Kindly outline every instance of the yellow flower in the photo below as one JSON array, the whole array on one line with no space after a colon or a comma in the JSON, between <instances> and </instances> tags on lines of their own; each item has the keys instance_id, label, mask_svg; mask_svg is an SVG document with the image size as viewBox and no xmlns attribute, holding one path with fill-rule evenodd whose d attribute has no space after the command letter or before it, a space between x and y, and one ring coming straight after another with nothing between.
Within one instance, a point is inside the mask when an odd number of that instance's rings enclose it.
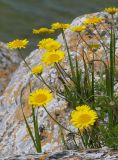
<instances>
[{"instance_id":1,"label":"yellow flower","mask_svg":"<svg viewBox=\"0 0 118 160\"><path fill-rule=\"evenodd\" d=\"M43 66L41 65L36 65L38 66L34 66L32 69L32 74L33 74L37 75L42 73L43 69Z\"/></svg>"},{"instance_id":2,"label":"yellow flower","mask_svg":"<svg viewBox=\"0 0 118 160\"><path fill-rule=\"evenodd\" d=\"M48 39L44 39L39 42L37 46L40 48L42 48L48 50L48 51L55 50L59 49L61 47L61 43L51 38L46 38Z\"/></svg>"},{"instance_id":3,"label":"yellow flower","mask_svg":"<svg viewBox=\"0 0 118 160\"><path fill-rule=\"evenodd\" d=\"M8 43L8 47L12 49L17 49L26 48L26 47L29 42L27 39L22 40L18 39L17 39L13 41Z\"/></svg>"},{"instance_id":4,"label":"yellow flower","mask_svg":"<svg viewBox=\"0 0 118 160\"><path fill-rule=\"evenodd\" d=\"M70 29L75 32L83 32L86 28L86 26L84 25L80 25L82 26L71 26Z\"/></svg>"},{"instance_id":5,"label":"yellow flower","mask_svg":"<svg viewBox=\"0 0 118 160\"><path fill-rule=\"evenodd\" d=\"M59 50L55 51L47 52L43 55L42 59L42 63L43 62L47 65L51 65L57 62L57 63L62 61L64 58L64 52L62 50Z\"/></svg>"},{"instance_id":6,"label":"yellow flower","mask_svg":"<svg viewBox=\"0 0 118 160\"><path fill-rule=\"evenodd\" d=\"M51 25L52 29L56 29L54 30L61 29L66 29L70 27L70 24L66 24L57 22L55 23L54 23Z\"/></svg>"},{"instance_id":7,"label":"yellow flower","mask_svg":"<svg viewBox=\"0 0 118 160\"><path fill-rule=\"evenodd\" d=\"M87 18L85 19L84 24L87 25L95 25L102 22L103 20L103 18L102 17L92 16L94 17Z\"/></svg>"},{"instance_id":8,"label":"yellow flower","mask_svg":"<svg viewBox=\"0 0 118 160\"><path fill-rule=\"evenodd\" d=\"M98 119L97 113L93 110L91 110L89 106L85 105L80 106L76 107L76 111L75 109L71 114L71 122L75 127L81 129L79 130L84 129L85 129L94 124L96 120L97 119Z\"/></svg>"},{"instance_id":9,"label":"yellow flower","mask_svg":"<svg viewBox=\"0 0 118 160\"><path fill-rule=\"evenodd\" d=\"M38 107L42 106L46 106L48 102L50 102L53 98L53 96L50 90L45 88L41 88L43 89L38 89L30 94L29 99L29 104L34 106L34 107L38 106Z\"/></svg>"},{"instance_id":10,"label":"yellow flower","mask_svg":"<svg viewBox=\"0 0 118 160\"><path fill-rule=\"evenodd\" d=\"M33 29L33 34L48 33L51 34L49 33L54 33L54 30L52 29L44 28L41 28L37 29Z\"/></svg>"},{"instance_id":11,"label":"yellow flower","mask_svg":"<svg viewBox=\"0 0 118 160\"><path fill-rule=\"evenodd\" d=\"M105 8L105 10L104 11L108 13L113 15L114 14L117 12L118 12L118 8L114 8L116 7L112 8Z\"/></svg>"}]
</instances>

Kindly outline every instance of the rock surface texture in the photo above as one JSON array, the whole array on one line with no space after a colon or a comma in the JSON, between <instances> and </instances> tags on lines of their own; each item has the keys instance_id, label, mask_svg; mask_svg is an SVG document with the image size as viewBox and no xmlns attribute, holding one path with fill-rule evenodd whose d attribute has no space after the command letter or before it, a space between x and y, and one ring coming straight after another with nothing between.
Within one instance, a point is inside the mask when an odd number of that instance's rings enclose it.
<instances>
[{"instance_id":1,"label":"rock surface texture","mask_svg":"<svg viewBox=\"0 0 118 160\"><path fill-rule=\"evenodd\" d=\"M0 94L1 96L6 87L12 76L12 74L16 69L21 60L16 52L8 49L6 44L5 44L1 42L0 43Z\"/></svg>"},{"instance_id":2,"label":"rock surface texture","mask_svg":"<svg viewBox=\"0 0 118 160\"><path fill-rule=\"evenodd\" d=\"M9 83L0 98L0 157L11 157L16 160L19 159L31 159L27 157L37 159L37 155L35 156L32 155L35 151L33 144L28 134L24 121L22 114L21 107L20 99L22 98L24 112L30 125L32 126L31 111L31 106L28 105L28 98L30 91L30 84L32 89L33 90L44 86L42 82L39 81L36 77L32 75L30 71L22 61L19 67L13 74ZM61 141L60 134L60 130L57 124L54 123L47 114L43 108L39 108L38 113L39 123L40 125L39 130L41 134L42 138L42 146L43 152L59 152L64 149ZM59 97L55 96L55 99L48 104L47 109L49 112L65 126L70 129L74 131L73 127L69 123L69 119L70 111L67 107L67 103ZM67 160L92 159L102 159L106 159L105 158L109 160L108 153L99 152L95 153L93 158L88 152L88 157L83 157L83 154L85 155L85 153L78 153L73 151L62 152L63 157L55 158L54 156L47 158L52 160L59 159ZM67 40L72 56L76 54L81 54L81 50L86 49L86 44L82 40L78 38L77 34L70 31L71 30L66 30L65 32ZM59 87L59 83L56 78L57 76L55 69L49 67L44 70L42 76L49 85ZM31 53L26 59L26 60L30 67L32 67L40 63L41 55L43 54L43 50L37 49ZM71 23L74 25L80 25L84 21L86 17L89 17L95 15L107 18L108 14L102 12L99 13L91 14L78 17ZM103 34L104 43L107 45L109 37L105 29L108 27L107 22L102 26L97 26ZM94 35L97 35L99 37L95 30L91 33L91 37L86 37L88 36L83 34L84 39L89 43L95 42L96 39ZM66 52L63 40L61 35L59 35L58 39L63 45L62 49ZM19 61L14 60L11 55L8 59L10 65L11 61L16 65ZM71 138L68 138L68 142L70 145L70 149L72 149L73 145L71 142ZM99 50L99 55L100 57L103 51L102 46ZM67 63L67 55L63 64L65 67ZM7 52L4 48L1 53L3 52L3 54ZM25 156L19 156L13 157L15 155L21 155L21 154ZM4 61L4 55L0 60ZM8 66L4 66L8 69L10 69L8 64ZM46 159L45 157L41 160ZM26 155L30 153L31 155ZM4 68L2 64L3 70Z\"/></svg>"},{"instance_id":3,"label":"rock surface texture","mask_svg":"<svg viewBox=\"0 0 118 160\"><path fill-rule=\"evenodd\" d=\"M7 158L7 157L5 158L4 156L4 160L39 160L37 159L44 160L117 160L118 158L118 151L108 151L110 150L103 148L105 149L97 150L88 150L79 152L72 150L67 150L60 152L51 153L45 154L47 153L37 154L31 154L15 155L14 156Z\"/></svg>"}]
</instances>

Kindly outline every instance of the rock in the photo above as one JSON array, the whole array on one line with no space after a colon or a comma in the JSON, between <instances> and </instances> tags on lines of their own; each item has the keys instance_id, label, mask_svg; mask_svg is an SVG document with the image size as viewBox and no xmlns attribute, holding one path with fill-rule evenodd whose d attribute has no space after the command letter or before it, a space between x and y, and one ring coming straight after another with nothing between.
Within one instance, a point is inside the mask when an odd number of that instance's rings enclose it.
<instances>
[{"instance_id":1,"label":"rock","mask_svg":"<svg viewBox=\"0 0 118 160\"><path fill-rule=\"evenodd\" d=\"M7 45L1 42L0 43L0 94L1 96L6 87L12 76L12 73L15 71L21 60L19 57L17 52L9 49L8 50Z\"/></svg>"},{"instance_id":2,"label":"rock","mask_svg":"<svg viewBox=\"0 0 118 160\"><path fill-rule=\"evenodd\" d=\"M42 85L40 81L33 76L32 76L30 72L23 62L22 62L17 70L13 75L11 80L2 96L0 98L0 105L1 103L0 110L0 139L1 143L0 144L0 148L1 156L7 155L6 154L10 156L12 152L13 153L17 154L26 153L35 153L35 150L33 145L26 128L22 114L21 109L20 99L21 93L23 94L22 99L24 106L24 111L30 125L32 125L31 120L32 122L31 116L30 118L31 112L31 108L28 104L28 97L30 92L29 83L29 81L32 85L32 89L43 86ZM59 133L59 129L57 125L49 118L43 108L39 108L39 116L38 116L40 124L40 127L43 126L47 129L42 132L42 136L43 140L42 139L43 150L46 151L60 150L60 138L58 137ZM58 99L59 100L55 99L48 105L47 109L48 109L50 113L51 111L53 116L55 116L55 111L56 107L61 113L61 109L65 107L65 102L62 100L58 98ZM42 53L38 50L33 51L30 56L26 59L30 66L36 65L39 61L41 54ZM42 75L51 85L51 80L50 75L48 76L47 72L48 72L52 73L56 71L52 68L51 71L46 71L46 69Z\"/></svg>"},{"instance_id":3,"label":"rock","mask_svg":"<svg viewBox=\"0 0 118 160\"><path fill-rule=\"evenodd\" d=\"M33 90L44 86L42 82L38 80L35 76L31 75L31 73L24 63L22 61L19 67L12 76L11 80L5 90L5 91L0 98L0 138L0 149L1 157L13 157L11 155L32 154L36 152L33 145L26 128L22 114L21 108L21 104L20 100L22 97L23 108L24 112L31 127L32 127L31 111L31 107L28 103L28 97L30 93L30 85ZM58 125L49 117L43 108L38 108L38 118L40 126L39 128L42 138L42 146L43 152L55 152L64 150L63 144L61 140L60 133L60 129ZM69 118L71 110L67 108L67 104L62 98L55 96L54 100L48 104L47 109L51 114L54 117L59 121L66 127L74 131L74 129L69 123ZM84 48L86 51L87 47L86 44L79 38L76 33L71 32L70 30L66 30L65 32L67 40L71 52L72 58L76 53L81 61L81 52ZM42 76L46 82L49 86L53 86L60 87L60 82L58 82L56 78L57 76L56 72L54 68L49 67L44 70ZM42 57L43 50L37 49L31 53L26 59L27 63L31 67L40 63L41 55ZM93 14L85 15L77 18L71 23L74 25L79 25L83 22L86 17L89 17L95 15L105 17L109 16L103 12ZM100 25L96 27L101 30L101 34L103 31L105 32L103 37L104 43L108 43L109 36L104 28L108 28L108 24L106 20L104 27ZM100 36L94 31L94 36L93 34L89 37L83 33L83 38L89 43L90 43L96 40L96 36ZM62 66L67 67L67 55L65 50L65 46L61 35L59 35L58 39L63 45L63 49L66 55L65 61ZM69 149L73 149L74 145L71 142L72 137L68 141L69 145ZM100 57L103 53L103 49L101 46L98 51ZM64 131L64 134L67 135L67 131ZM97 154L98 157L102 156L101 154ZM90 51L87 52L91 55ZM101 68L103 67L98 64ZM81 157L80 154L77 156ZM91 56L88 57L91 59ZM53 157L54 160L54 154ZM18 158L13 158L16 159Z\"/></svg>"},{"instance_id":4,"label":"rock","mask_svg":"<svg viewBox=\"0 0 118 160\"><path fill-rule=\"evenodd\" d=\"M61 152L49 153L33 154L29 154L15 155L8 158L6 157L4 157L4 160L39 160L37 159L44 160L98 160L96 159L101 160L99 159L106 160L117 160L118 156L118 150L117 152L109 151L110 150L105 151L104 149L95 149L93 150L80 151L72 150L66 150Z\"/></svg>"}]
</instances>

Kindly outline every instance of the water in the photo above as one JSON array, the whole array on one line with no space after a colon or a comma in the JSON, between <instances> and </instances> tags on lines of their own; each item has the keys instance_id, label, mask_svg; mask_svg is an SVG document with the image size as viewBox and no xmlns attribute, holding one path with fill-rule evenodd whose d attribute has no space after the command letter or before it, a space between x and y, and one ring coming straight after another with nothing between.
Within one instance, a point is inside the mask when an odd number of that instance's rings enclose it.
<instances>
[{"instance_id":1,"label":"water","mask_svg":"<svg viewBox=\"0 0 118 160\"><path fill-rule=\"evenodd\" d=\"M36 44L42 37L32 35L32 28L42 27L43 26L47 26L47 27L52 23L57 21L70 23L74 18L83 14L95 12L100 11L104 8L106 7L113 6L118 7L118 0L0 0L0 41L8 42L16 38L28 38L31 42L31 47L28 49L26 54L28 54L29 50L33 50Z\"/></svg>"}]
</instances>

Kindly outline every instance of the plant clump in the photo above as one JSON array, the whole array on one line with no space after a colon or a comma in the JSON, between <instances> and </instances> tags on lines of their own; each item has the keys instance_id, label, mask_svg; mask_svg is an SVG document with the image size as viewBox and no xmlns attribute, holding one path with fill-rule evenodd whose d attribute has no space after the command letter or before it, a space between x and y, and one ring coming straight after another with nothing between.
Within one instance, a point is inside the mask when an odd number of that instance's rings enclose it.
<instances>
[{"instance_id":1,"label":"plant clump","mask_svg":"<svg viewBox=\"0 0 118 160\"><path fill-rule=\"evenodd\" d=\"M61 33L64 42L65 50L62 49L62 44L56 40L49 38L44 39L39 42L37 47L44 50L41 60L41 64L30 68L20 52L20 54L29 70L41 81L42 81L45 87L32 91L29 97L29 104L32 105L32 116L34 127L34 134L32 130L31 130L24 113L23 114L26 125L37 152L42 152L41 143L41 139L40 134L38 128L37 111L38 107L43 107L46 112L59 127L61 131L64 130L69 133L73 135L73 140L77 149L94 148L99 148L105 146L107 146L114 149L118 149L118 95L115 89L115 85L118 83L116 79L118 71L117 66L118 65L117 56L116 44L117 38L117 25L115 19L115 15L118 11L118 8L105 8L105 12L110 15L110 18L106 17L93 16L89 17L84 20L81 25L75 26L58 22L51 25L50 30L47 28L41 28L37 30L33 30L33 34L48 33L52 33L52 29L54 33L57 31ZM65 99L71 112L70 116L68 117L71 125L77 129L75 133L67 127L62 124L50 114L46 108L48 104L55 96L55 95ZM58 77L58 80L62 87L56 88L51 86L42 78L43 68L49 67L50 65L56 69ZM80 40L76 45L81 41L84 45L82 50L77 51L76 55L72 56L70 48L66 38L65 29L71 30L71 31L76 33L79 40ZM28 45L28 40L18 40L18 39L8 43L8 47L18 49L24 48ZM108 41L110 41L106 44L103 37L101 30L103 27L109 36ZM66 135L61 132L61 136L63 144L67 147L68 143L66 140ZM94 41L89 43L85 38L86 37L90 38L95 37ZM76 142L75 137L78 135L79 143ZM64 61L68 67L68 71L63 64ZM103 50L101 55L99 51L100 47ZM107 22L107 30L105 27L106 20Z\"/></svg>"}]
</instances>

